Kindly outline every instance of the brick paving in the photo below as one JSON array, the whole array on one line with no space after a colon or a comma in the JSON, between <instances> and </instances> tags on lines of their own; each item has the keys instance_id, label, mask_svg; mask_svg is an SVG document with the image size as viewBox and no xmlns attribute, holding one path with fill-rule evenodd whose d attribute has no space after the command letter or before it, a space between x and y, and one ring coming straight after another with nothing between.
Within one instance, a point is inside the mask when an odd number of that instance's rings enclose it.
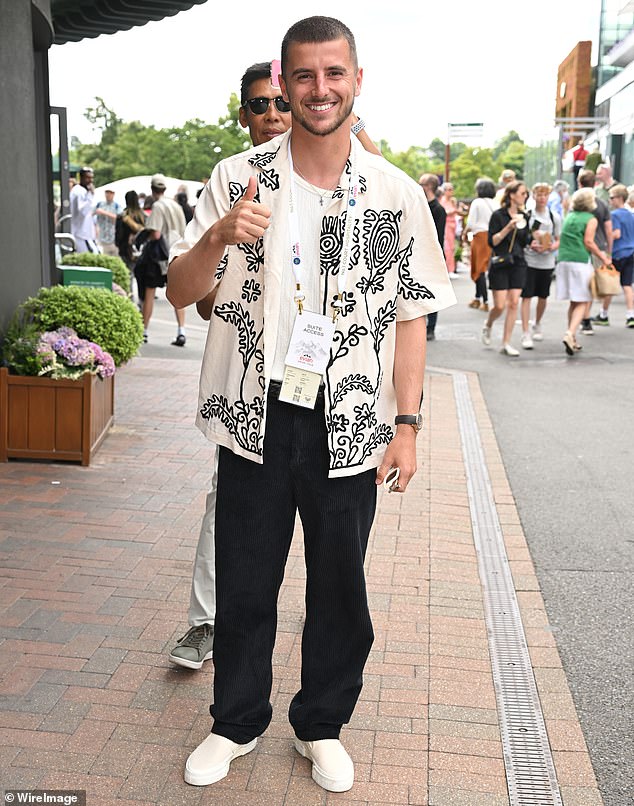
<instances>
[{"instance_id":1,"label":"brick paving","mask_svg":"<svg viewBox=\"0 0 634 806\"><path fill-rule=\"evenodd\" d=\"M419 438L419 471L405 496L381 494L367 561L367 579L376 637L367 667L361 700L342 737L356 764L355 786L349 793L327 794L311 780L309 763L295 753L285 711L298 684L304 583L301 531L297 529L281 594L272 697L274 720L254 753L233 762L228 778L209 788L188 787L181 778L186 755L208 734L212 664L195 673L169 665L166 652L185 629L191 569L210 473L211 448L192 425L198 365L190 360L138 358L117 374L116 424L90 467L14 462L0 466L0 758L3 788L86 789L88 805L221 804L229 806L363 806L509 806L484 614L451 377L439 370L427 374L427 427ZM476 376L469 383L565 806L600 806L601 801L515 505Z\"/></svg>"}]
</instances>

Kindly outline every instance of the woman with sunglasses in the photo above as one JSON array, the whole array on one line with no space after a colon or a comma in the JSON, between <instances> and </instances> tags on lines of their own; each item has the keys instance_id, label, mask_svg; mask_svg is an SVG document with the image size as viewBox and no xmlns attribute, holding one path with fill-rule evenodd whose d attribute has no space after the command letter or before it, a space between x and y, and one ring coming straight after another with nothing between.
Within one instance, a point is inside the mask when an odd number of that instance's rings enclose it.
<instances>
[{"instance_id":1,"label":"woman with sunglasses","mask_svg":"<svg viewBox=\"0 0 634 806\"><path fill-rule=\"evenodd\" d=\"M527 268L523 250L529 240L529 229L527 225L527 216L524 207L528 193L525 183L518 181L511 181L503 190L500 209L494 211L491 216L488 232L488 242L493 252L492 260L489 270L489 287L493 294L494 306L490 311L485 325L482 330L482 341L488 347L491 343L491 333L493 322L506 311L501 352L510 357L517 357L520 353L510 343L513 328L515 324L520 296L525 283ZM504 264L499 266L495 265L495 258L505 258Z\"/></svg>"}]
</instances>

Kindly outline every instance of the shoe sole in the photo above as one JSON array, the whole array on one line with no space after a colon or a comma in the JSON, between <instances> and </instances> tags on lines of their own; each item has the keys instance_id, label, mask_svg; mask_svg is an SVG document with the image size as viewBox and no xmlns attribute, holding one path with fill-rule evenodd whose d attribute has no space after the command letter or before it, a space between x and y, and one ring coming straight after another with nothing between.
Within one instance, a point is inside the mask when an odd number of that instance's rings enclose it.
<instances>
[{"instance_id":1,"label":"shoe sole","mask_svg":"<svg viewBox=\"0 0 634 806\"><path fill-rule=\"evenodd\" d=\"M527 350L531 350L534 348L533 345L527 346L529 345L522 345L522 349Z\"/></svg>"},{"instance_id":2,"label":"shoe sole","mask_svg":"<svg viewBox=\"0 0 634 806\"><path fill-rule=\"evenodd\" d=\"M593 325L596 326L606 327L610 326L608 321L593 320Z\"/></svg>"},{"instance_id":3,"label":"shoe sole","mask_svg":"<svg viewBox=\"0 0 634 806\"><path fill-rule=\"evenodd\" d=\"M312 778L319 786L328 791L337 792L343 792L351 789L354 782L354 772L350 778L340 779L334 779L326 774L321 770L313 759L301 740L295 739L295 748L301 756L308 759L312 765Z\"/></svg>"},{"instance_id":4,"label":"shoe sole","mask_svg":"<svg viewBox=\"0 0 634 806\"><path fill-rule=\"evenodd\" d=\"M573 356L574 354L574 350L573 346L569 345L567 341L563 340L562 342L564 345L566 352L568 356Z\"/></svg>"},{"instance_id":5,"label":"shoe sole","mask_svg":"<svg viewBox=\"0 0 634 806\"><path fill-rule=\"evenodd\" d=\"M170 662L183 667L194 670L198 670L202 668L204 662L211 659L213 656L213 650L208 652L200 662L192 661L170 654L169 657Z\"/></svg>"},{"instance_id":6,"label":"shoe sole","mask_svg":"<svg viewBox=\"0 0 634 806\"><path fill-rule=\"evenodd\" d=\"M229 771L231 762L237 758L246 755L256 748L257 742L257 737L247 744L236 748L230 759L224 764L215 768L214 772L209 773L205 775L194 773L185 767L184 779L186 783L195 786L205 786L216 782L226 777Z\"/></svg>"}]
</instances>

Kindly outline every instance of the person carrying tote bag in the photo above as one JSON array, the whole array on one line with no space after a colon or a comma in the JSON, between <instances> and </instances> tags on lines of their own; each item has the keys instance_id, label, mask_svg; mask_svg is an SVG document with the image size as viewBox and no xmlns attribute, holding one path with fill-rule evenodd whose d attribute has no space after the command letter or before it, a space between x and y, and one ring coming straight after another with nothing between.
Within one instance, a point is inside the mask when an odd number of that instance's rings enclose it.
<instances>
[{"instance_id":1,"label":"person carrying tote bag","mask_svg":"<svg viewBox=\"0 0 634 806\"><path fill-rule=\"evenodd\" d=\"M591 188L583 188L576 191L571 198L571 210L564 220L561 234L556 273L557 296L558 300L569 300L567 319L567 328L562 339L567 355L572 356L582 349L576 338L576 332L583 319L587 303L593 299L590 284L594 269L590 260L590 255L594 255L602 264L610 264L610 257L596 245L595 238L597 220L593 214L596 204L594 192Z\"/></svg>"}]
</instances>

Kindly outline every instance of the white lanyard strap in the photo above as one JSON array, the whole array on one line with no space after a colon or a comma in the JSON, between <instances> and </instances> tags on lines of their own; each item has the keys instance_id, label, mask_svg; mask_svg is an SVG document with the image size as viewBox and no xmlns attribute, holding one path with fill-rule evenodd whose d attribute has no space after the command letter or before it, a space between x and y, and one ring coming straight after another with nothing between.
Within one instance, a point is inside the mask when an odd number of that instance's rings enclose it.
<instances>
[{"instance_id":1,"label":"white lanyard strap","mask_svg":"<svg viewBox=\"0 0 634 806\"><path fill-rule=\"evenodd\" d=\"M357 161L355 145L351 137L351 149L350 153L351 167L351 174L346 199L346 217L344 229L338 278L338 293L332 303L334 321L342 308L351 256L351 245L355 224L358 219L356 208L359 186L358 176L356 167ZM294 298L301 314L305 297L302 291L302 252L300 240L299 221L296 203L296 188L292 155L291 150L291 140L289 136L288 145L288 156L290 175L289 200L289 231L291 264L296 283L296 290Z\"/></svg>"}]
</instances>

